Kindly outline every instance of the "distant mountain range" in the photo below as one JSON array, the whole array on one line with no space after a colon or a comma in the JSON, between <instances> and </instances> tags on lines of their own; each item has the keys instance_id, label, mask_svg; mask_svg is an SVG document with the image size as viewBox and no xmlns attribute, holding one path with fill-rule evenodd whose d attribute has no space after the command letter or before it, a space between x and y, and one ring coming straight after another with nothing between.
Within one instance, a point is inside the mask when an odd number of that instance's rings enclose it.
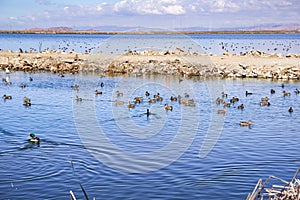
<instances>
[{"instance_id":1,"label":"distant mountain range","mask_svg":"<svg viewBox=\"0 0 300 200\"><path fill-rule=\"evenodd\" d=\"M223 28L215 28L199 27L195 27L177 28L172 30L162 29L157 29L142 27L132 27L110 26L84 27L61 27L39 28L32 28L24 30L0 30L0 32L25 33L79 33L77 34L84 33L91 33L89 34L98 33L133 33L131 32L138 33L172 33L176 32L189 33L206 32L204 33L215 32L273 32L293 32L300 33L300 24L266 24L262 25L245 27Z\"/></svg>"},{"instance_id":2,"label":"distant mountain range","mask_svg":"<svg viewBox=\"0 0 300 200\"><path fill-rule=\"evenodd\" d=\"M140 27L129 27L109 26L99 26L91 28L92 27L79 27L75 29L78 30L86 30L105 31L109 31L116 32L121 31L119 32L128 31L143 31L147 32L152 31L300 31L300 24L264 24L266 25L261 25L245 27L222 28L217 28L199 27L195 27L177 28L173 30L154 29L150 28Z\"/></svg>"}]
</instances>

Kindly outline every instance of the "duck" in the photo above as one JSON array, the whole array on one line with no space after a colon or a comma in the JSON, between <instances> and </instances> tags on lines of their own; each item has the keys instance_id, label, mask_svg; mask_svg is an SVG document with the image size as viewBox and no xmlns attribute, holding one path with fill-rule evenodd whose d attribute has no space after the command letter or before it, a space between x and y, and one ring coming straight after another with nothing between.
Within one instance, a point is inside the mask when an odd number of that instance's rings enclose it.
<instances>
[{"instance_id":1,"label":"duck","mask_svg":"<svg viewBox=\"0 0 300 200\"><path fill-rule=\"evenodd\" d=\"M177 101L177 97L173 96L171 96L170 99L172 101Z\"/></svg>"},{"instance_id":2,"label":"duck","mask_svg":"<svg viewBox=\"0 0 300 200\"><path fill-rule=\"evenodd\" d=\"M299 94L300 92L296 87L296 90L294 92L297 94Z\"/></svg>"},{"instance_id":3,"label":"duck","mask_svg":"<svg viewBox=\"0 0 300 200\"><path fill-rule=\"evenodd\" d=\"M141 103L143 101L143 97L135 97L134 99L134 103L137 104Z\"/></svg>"},{"instance_id":4,"label":"duck","mask_svg":"<svg viewBox=\"0 0 300 200\"><path fill-rule=\"evenodd\" d=\"M128 105L129 110L131 108L135 108L135 104L131 104L129 100Z\"/></svg>"},{"instance_id":5,"label":"duck","mask_svg":"<svg viewBox=\"0 0 300 200\"><path fill-rule=\"evenodd\" d=\"M292 113L290 112L293 112L293 108L291 106L288 111L288 112Z\"/></svg>"},{"instance_id":6,"label":"duck","mask_svg":"<svg viewBox=\"0 0 300 200\"><path fill-rule=\"evenodd\" d=\"M155 103L156 101L156 99L154 99L148 98L148 102L151 103Z\"/></svg>"},{"instance_id":7,"label":"duck","mask_svg":"<svg viewBox=\"0 0 300 200\"><path fill-rule=\"evenodd\" d=\"M123 95L123 93L118 91L116 91L117 98L118 97L122 97Z\"/></svg>"},{"instance_id":8,"label":"duck","mask_svg":"<svg viewBox=\"0 0 300 200\"><path fill-rule=\"evenodd\" d=\"M100 87L103 88L104 86L104 82L101 82Z\"/></svg>"},{"instance_id":9,"label":"duck","mask_svg":"<svg viewBox=\"0 0 300 200\"><path fill-rule=\"evenodd\" d=\"M160 93L158 93L152 96L155 98L156 98L160 96Z\"/></svg>"},{"instance_id":10,"label":"duck","mask_svg":"<svg viewBox=\"0 0 300 200\"><path fill-rule=\"evenodd\" d=\"M253 93L246 91L245 95L246 93L246 96L250 95L254 94Z\"/></svg>"},{"instance_id":11,"label":"duck","mask_svg":"<svg viewBox=\"0 0 300 200\"><path fill-rule=\"evenodd\" d=\"M31 133L30 133L28 137L28 139L30 142L39 143L40 142L40 138L36 137L35 134Z\"/></svg>"},{"instance_id":12,"label":"duck","mask_svg":"<svg viewBox=\"0 0 300 200\"><path fill-rule=\"evenodd\" d=\"M75 100L78 101L82 101L82 98L81 98L76 95L76 96Z\"/></svg>"},{"instance_id":13,"label":"duck","mask_svg":"<svg viewBox=\"0 0 300 200\"><path fill-rule=\"evenodd\" d=\"M156 99L158 101L163 101L163 98L159 96L157 96Z\"/></svg>"},{"instance_id":14,"label":"duck","mask_svg":"<svg viewBox=\"0 0 300 200\"><path fill-rule=\"evenodd\" d=\"M26 95L23 99L23 105L26 106L31 106L31 99L26 97Z\"/></svg>"},{"instance_id":15,"label":"duck","mask_svg":"<svg viewBox=\"0 0 300 200\"><path fill-rule=\"evenodd\" d=\"M7 96L9 95L4 94L2 98L5 100L8 99L12 99L12 96Z\"/></svg>"},{"instance_id":16,"label":"duck","mask_svg":"<svg viewBox=\"0 0 300 200\"><path fill-rule=\"evenodd\" d=\"M284 91L283 92L283 96L291 96L291 93Z\"/></svg>"},{"instance_id":17,"label":"duck","mask_svg":"<svg viewBox=\"0 0 300 200\"><path fill-rule=\"evenodd\" d=\"M184 104L184 105L188 104L188 100L187 99L183 99L179 98L179 102L178 100L179 104Z\"/></svg>"},{"instance_id":18,"label":"duck","mask_svg":"<svg viewBox=\"0 0 300 200\"><path fill-rule=\"evenodd\" d=\"M265 97L261 98L261 101L268 101L270 99L268 97Z\"/></svg>"},{"instance_id":19,"label":"duck","mask_svg":"<svg viewBox=\"0 0 300 200\"><path fill-rule=\"evenodd\" d=\"M21 88L25 88L27 86L23 83L21 83L20 86Z\"/></svg>"},{"instance_id":20,"label":"duck","mask_svg":"<svg viewBox=\"0 0 300 200\"><path fill-rule=\"evenodd\" d=\"M271 94L274 94L275 92L274 88L273 90L272 88L270 91Z\"/></svg>"},{"instance_id":21,"label":"duck","mask_svg":"<svg viewBox=\"0 0 300 200\"><path fill-rule=\"evenodd\" d=\"M223 103L223 98L222 100L219 96L216 100L216 104L219 105L222 103Z\"/></svg>"},{"instance_id":22,"label":"duck","mask_svg":"<svg viewBox=\"0 0 300 200\"><path fill-rule=\"evenodd\" d=\"M240 122L240 126L251 126L252 124L252 120L247 120L249 121L244 121Z\"/></svg>"},{"instance_id":23,"label":"duck","mask_svg":"<svg viewBox=\"0 0 300 200\"><path fill-rule=\"evenodd\" d=\"M223 92L221 93L222 97L223 98L227 98L228 96L229 95Z\"/></svg>"},{"instance_id":24,"label":"duck","mask_svg":"<svg viewBox=\"0 0 300 200\"><path fill-rule=\"evenodd\" d=\"M150 94L147 90L145 93L145 96L150 96Z\"/></svg>"},{"instance_id":25,"label":"duck","mask_svg":"<svg viewBox=\"0 0 300 200\"><path fill-rule=\"evenodd\" d=\"M33 81L33 78L31 77L29 77L29 81Z\"/></svg>"},{"instance_id":26,"label":"duck","mask_svg":"<svg viewBox=\"0 0 300 200\"><path fill-rule=\"evenodd\" d=\"M76 85L70 87L74 90L79 90L79 86L75 84Z\"/></svg>"},{"instance_id":27,"label":"duck","mask_svg":"<svg viewBox=\"0 0 300 200\"><path fill-rule=\"evenodd\" d=\"M230 103L226 103L226 101L223 105L224 109L226 107L230 107Z\"/></svg>"},{"instance_id":28,"label":"duck","mask_svg":"<svg viewBox=\"0 0 300 200\"><path fill-rule=\"evenodd\" d=\"M230 98L230 103L234 103L240 100L239 99L237 96L234 96L234 98L233 96L231 100Z\"/></svg>"},{"instance_id":29,"label":"duck","mask_svg":"<svg viewBox=\"0 0 300 200\"><path fill-rule=\"evenodd\" d=\"M11 85L13 83L9 81L5 81L6 86L7 85Z\"/></svg>"},{"instance_id":30,"label":"duck","mask_svg":"<svg viewBox=\"0 0 300 200\"><path fill-rule=\"evenodd\" d=\"M189 103L185 105L191 107L196 107L196 104L193 102L187 102Z\"/></svg>"},{"instance_id":31,"label":"duck","mask_svg":"<svg viewBox=\"0 0 300 200\"><path fill-rule=\"evenodd\" d=\"M168 110L172 111L173 109L173 107L168 105L168 104L163 105L165 106L165 110L168 111Z\"/></svg>"},{"instance_id":32,"label":"duck","mask_svg":"<svg viewBox=\"0 0 300 200\"><path fill-rule=\"evenodd\" d=\"M266 101L261 101L260 104L260 106L270 106L271 105L270 102Z\"/></svg>"},{"instance_id":33,"label":"duck","mask_svg":"<svg viewBox=\"0 0 300 200\"><path fill-rule=\"evenodd\" d=\"M242 104L238 106L238 109L244 109L244 105Z\"/></svg>"},{"instance_id":34,"label":"duck","mask_svg":"<svg viewBox=\"0 0 300 200\"><path fill-rule=\"evenodd\" d=\"M226 113L226 106L224 109L220 110L217 111L218 114L222 114L225 115Z\"/></svg>"},{"instance_id":35,"label":"duck","mask_svg":"<svg viewBox=\"0 0 300 200\"><path fill-rule=\"evenodd\" d=\"M95 94L98 95L102 94L102 91L96 90L95 89Z\"/></svg>"},{"instance_id":36,"label":"duck","mask_svg":"<svg viewBox=\"0 0 300 200\"><path fill-rule=\"evenodd\" d=\"M115 100L114 103L116 105L123 105L125 103L122 101Z\"/></svg>"}]
</instances>

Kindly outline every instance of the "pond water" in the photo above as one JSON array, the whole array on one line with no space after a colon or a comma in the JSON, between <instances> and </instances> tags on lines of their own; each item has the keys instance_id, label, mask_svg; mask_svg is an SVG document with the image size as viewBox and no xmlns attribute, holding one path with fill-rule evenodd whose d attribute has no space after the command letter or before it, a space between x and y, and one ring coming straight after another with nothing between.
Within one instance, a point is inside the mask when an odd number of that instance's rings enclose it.
<instances>
[{"instance_id":1,"label":"pond water","mask_svg":"<svg viewBox=\"0 0 300 200\"><path fill-rule=\"evenodd\" d=\"M98 53L106 53L121 54L130 50L156 49L173 50L177 47L179 47L187 51L193 51L205 53L221 54L226 51L233 53L239 54L240 52L244 53L253 50L258 50L270 53L282 53L280 54L296 53L300 53L300 34L203 34L181 35L123 35L105 35L97 34L93 35L85 34L0 34L0 49L7 50L19 51L19 47L24 51L59 50L63 52L75 51L81 53L87 52Z\"/></svg>"},{"instance_id":2,"label":"pond water","mask_svg":"<svg viewBox=\"0 0 300 200\"><path fill-rule=\"evenodd\" d=\"M252 79L205 79L195 78L191 79L173 76L107 76L101 77L91 74L67 75L60 77L54 74L44 73L28 74L21 72L8 74L12 85L0 84L1 95L12 95L12 100L0 100L0 199L69 199L69 190L73 191L78 199L84 199L83 187L90 198L105 199L245 199L260 177L265 180L270 174L289 181L300 164L299 151L300 97L293 92L300 86L299 82L287 82ZM239 101L227 109L226 115L217 114L217 110L223 108L215 104L215 100L223 91L228 93L227 103L232 96L239 96ZM180 95L185 99L194 99L195 107L186 106L170 100L170 97ZM163 102L149 103L145 91L149 91L151 99L157 92L163 98ZM132 109L128 109L127 104L138 96L143 97L143 101ZM26 138L31 132L41 139L40 144L31 143ZM267 96L270 100L271 106L261 107L259 103L261 98ZM241 127L238 122L250 120L254 121L252 127ZM23 96L31 98L32 105L28 107L23 106ZM173 106L173 111L166 111L164 107L166 103ZM71 86L79 84L79 91L72 90ZM242 103L246 106L242 111L236 107ZM103 95L95 95L95 89L101 90ZM284 90L292 94L287 97L282 96ZM115 100L122 101L124 105L115 105ZM24 82L27 87L23 89L18 86ZM291 105L294 109L293 113L287 112ZM254 94L245 96L246 90ZM271 87L275 90L275 94L270 94ZM147 116L146 109L150 109L151 114ZM33 77L33 81L29 81L29 77ZM83 100L77 101L76 96ZM122 92L123 96L116 95ZM104 86L99 86L102 81Z\"/></svg>"}]
</instances>

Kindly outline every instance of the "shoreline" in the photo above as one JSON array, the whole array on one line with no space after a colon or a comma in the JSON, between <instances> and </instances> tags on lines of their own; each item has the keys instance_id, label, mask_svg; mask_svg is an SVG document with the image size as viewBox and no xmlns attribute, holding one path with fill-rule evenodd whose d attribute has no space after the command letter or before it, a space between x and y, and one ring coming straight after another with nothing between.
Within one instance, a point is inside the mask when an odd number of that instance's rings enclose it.
<instances>
[{"instance_id":1,"label":"shoreline","mask_svg":"<svg viewBox=\"0 0 300 200\"><path fill-rule=\"evenodd\" d=\"M0 30L1 35L2 34L81 34L102 35L144 35L167 34L165 35L172 34L177 34L182 35L186 34L190 35L195 34L300 34L300 30L256 30L250 31L252 30L238 31L112 31L82 30Z\"/></svg>"},{"instance_id":2,"label":"shoreline","mask_svg":"<svg viewBox=\"0 0 300 200\"><path fill-rule=\"evenodd\" d=\"M81 72L92 72L102 74L128 74L139 75L148 74L175 75L209 77L234 78L253 78L295 80L300 80L300 54L289 54L285 55L274 53L271 54L259 51L252 51L242 54L234 54L226 52L221 55L211 54L203 54L195 52L189 52L178 48L172 51L168 50L161 51L151 50L136 52L128 52L121 55L107 54L82 54L74 52L64 53L52 50L48 51L23 53L5 50L0 51L0 69L5 71L7 67L11 71L38 72L50 72L60 74L75 74Z\"/></svg>"}]
</instances>

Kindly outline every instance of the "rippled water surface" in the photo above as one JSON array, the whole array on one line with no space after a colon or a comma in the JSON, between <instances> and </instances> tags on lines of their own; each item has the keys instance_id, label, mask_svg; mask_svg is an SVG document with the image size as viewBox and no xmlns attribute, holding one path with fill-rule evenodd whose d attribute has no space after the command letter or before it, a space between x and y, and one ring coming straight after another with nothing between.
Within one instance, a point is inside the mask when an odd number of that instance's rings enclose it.
<instances>
[{"instance_id":1,"label":"rippled water surface","mask_svg":"<svg viewBox=\"0 0 300 200\"><path fill-rule=\"evenodd\" d=\"M9 75L12 85L0 84L1 94L12 95L12 100L0 100L0 199L68 199L70 189L74 192L78 199L85 199L80 183L90 198L105 199L245 199L260 177L265 179L271 174L289 181L300 164L299 151L300 97L293 92L299 86L299 82L284 82L285 88L280 87L283 82L266 80L231 79L223 80L182 79L178 77L160 76L126 77L100 77L96 75L67 75L63 78L56 75L45 73L27 74L19 72ZM215 99L223 91L227 92L229 97L238 96L240 101L228 108L225 116L216 114L221 107L215 104ZM194 99L197 107L188 107L170 100L171 95L180 95L184 98ZM149 104L145 95L146 89L152 96L158 92L164 98L162 102ZM128 110L127 106L128 100L132 103L135 96L142 96L144 100L133 109ZM39 145L27 141L28 133L34 133L42 139ZM269 96L271 107L259 107L260 97ZM252 128L240 127L239 121L253 120ZM22 105L24 96L31 98L32 106L27 108ZM164 108L165 102L173 106L173 111L166 112ZM282 97L283 90L291 92L291 97ZM80 85L79 91L72 91L71 86L75 84ZM103 95L94 95L94 89L102 90ZM242 102L246 108L242 111L236 108ZM124 101L125 105L115 105L115 100ZM245 90L252 91L253 95L245 97ZM276 89L276 94L270 95L270 88ZM22 89L18 86L23 82L28 86ZM293 114L287 111L291 105L294 109ZM117 97L117 91L122 92L123 96ZM146 109L150 109L151 114L147 117ZM83 101L75 101L77 95ZM100 82L104 82L104 88L100 87ZM34 78L30 83L29 77Z\"/></svg>"},{"instance_id":2,"label":"rippled water surface","mask_svg":"<svg viewBox=\"0 0 300 200\"><path fill-rule=\"evenodd\" d=\"M99 52L120 54L130 50L155 49L174 50L177 46L187 51L193 51L217 54L220 54L226 51L239 54L240 52L244 53L253 50L258 50L270 53L282 53L280 54L296 53L300 53L300 34L203 34L181 35L109 35L53 34L0 34L0 49L18 51L20 47L24 51L59 50L65 52L74 51L82 53L86 52L99 53Z\"/></svg>"}]
</instances>

